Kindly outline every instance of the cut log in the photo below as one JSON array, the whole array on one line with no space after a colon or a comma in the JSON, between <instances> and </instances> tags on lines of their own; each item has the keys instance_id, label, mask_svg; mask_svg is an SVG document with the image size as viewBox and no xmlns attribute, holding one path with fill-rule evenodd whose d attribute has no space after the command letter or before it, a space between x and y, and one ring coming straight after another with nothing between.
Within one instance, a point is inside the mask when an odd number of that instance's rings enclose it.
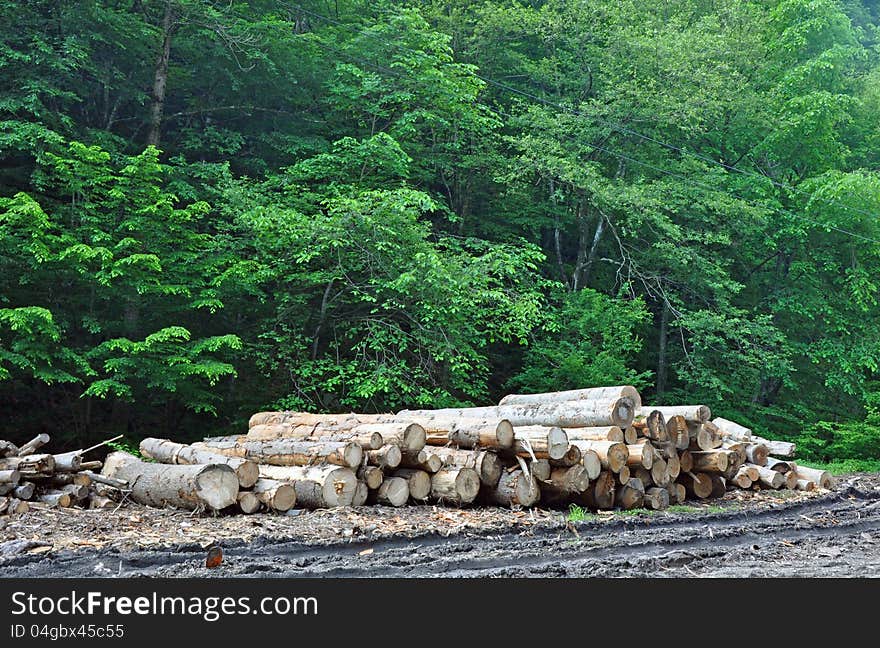
<instances>
[{"instance_id":1,"label":"cut log","mask_svg":"<svg viewBox=\"0 0 880 648\"><path fill-rule=\"evenodd\" d=\"M407 480L396 477L391 477L384 480L380 487L375 492L375 498L379 503L396 507L400 507L405 505L409 498L409 489Z\"/></svg>"},{"instance_id":2,"label":"cut log","mask_svg":"<svg viewBox=\"0 0 880 648\"><path fill-rule=\"evenodd\" d=\"M485 488L487 499L492 503L504 506L518 506L529 507L533 506L540 500L541 492L537 480L529 474L524 473L521 469L509 472L505 471L502 475L497 485L493 488Z\"/></svg>"},{"instance_id":3,"label":"cut log","mask_svg":"<svg viewBox=\"0 0 880 648\"><path fill-rule=\"evenodd\" d=\"M35 484L32 482L22 482L12 490L15 497L22 500L31 500L35 491Z\"/></svg>"},{"instance_id":4,"label":"cut log","mask_svg":"<svg viewBox=\"0 0 880 648\"><path fill-rule=\"evenodd\" d=\"M681 483L676 482L671 484L667 487L670 492L670 501L674 500L675 504L683 504L686 500L687 492L685 486Z\"/></svg>"},{"instance_id":5,"label":"cut log","mask_svg":"<svg viewBox=\"0 0 880 648\"><path fill-rule=\"evenodd\" d=\"M643 436L653 441L664 442L668 440L667 423L663 413L656 409L643 410L635 418L633 425L639 432Z\"/></svg>"},{"instance_id":6,"label":"cut log","mask_svg":"<svg viewBox=\"0 0 880 648\"><path fill-rule=\"evenodd\" d=\"M298 466L279 466L259 465L260 475L263 478L292 482L295 488L297 504L300 508L316 509L351 505L357 485L357 477L352 470L331 465L306 467Z\"/></svg>"},{"instance_id":7,"label":"cut log","mask_svg":"<svg viewBox=\"0 0 880 648\"><path fill-rule=\"evenodd\" d=\"M788 442L768 440L757 436L753 436L752 442L764 444L768 449L769 454L780 457L790 457L794 456L796 449L796 444Z\"/></svg>"},{"instance_id":8,"label":"cut log","mask_svg":"<svg viewBox=\"0 0 880 648\"><path fill-rule=\"evenodd\" d=\"M725 478L716 474L709 474L712 486L711 496L717 498L721 497L726 494L727 486Z\"/></svg>"},{"instance_id":9,"label":"cut log","mask_svg":"<svg viewBox=\"0 0 880 648\"><path fill-rule=\"evenodd\" d=\"M622 485L626 484L632 476L629 466L623 466L617 474L617 479L619 484Z\"/></svg>"},{"instance_id":10,"label":"cut log","mask_svg":"<svg viewBox=\"0 0 880 648\"><path fill-rule=\"evenodd\" d=\"M590 508L594 510L607 510L614 507L616 490L617 483L614 474L609 471L603 471L585 492L581 494L581 500Z\"/></svg>"},{"instance_id":11,"label":"cut log","mask_svg":"<svg viewBox=\"0 0 880 648\"><path fill-rule=\"evenodd\" d=\"M666 461L667 465L667 475L670 481L675 481L680 473L681 469L678 453L672 452Z\"/></svg>"},{"instance_id":12,"label":"cut log","mask_svg":"<svg viewBox=\"0 0 880 648\"><path fill-rule=\"evenodd\" d=\"M631 477L638 478L646 488L654 485L653 478L650 471L643 467L639 466L631 469Z\"/></svg>"},{"instance_id":13,"label":"cut log","mask_svg":"<svg viewBox=\"0 0 880 648\"><path fill-rule=\"evenodd\" d=\"M260 412L252 415L249 421L249 429L259 425L286 425L291 427L304 426L321 427L325 429L348 430L357 425L368 423L376 423L396 420L393 414L377 414L373 415L352 413L328 414L320 414L291 411L278 411L276 412Z\"/></svg>"},{"instance_id":14,"label":"cut log","mask_svg":"<svg viewBox=\"0 0 880 648\"><path fill-rule=\"evenodd\" d=\"M239 489L239 482L232 468L224 464L196 465L169 465L144 462L127 453L114 451L106 458L102 475L128 481L131 499L139 503L151 506L162 507L169 505L190 510L206 509L219 510L236 503Z\"/></svg>"},{"instance_id":15,"label":"cut log","mask_svg":"<svg viewBox=\"0 0 880 648\"><path fill-rule=\"evenodd\" d=\"M116 508L117 504L111 498L103 496L93 492L90 496L89 501L89 509L107 509ZM257 503L259 505L258 500Z\"/></svg>"},{"instance_id":16,"label":"cut log","mask_svg":"<svg viewBox=\"0 0 880 648\"><path fill-rule=\"evenodd\" d=\"M692 462L693 466L692 470L698 472L722 474L728 469L731 455L735 455L735 452L729 450L719 449L721 450L699 451L691 451Z\"/></svg>"},{"instance_id":17,"label":"cut log","mask_svg":"<svg viewBox=\"0 0 880 648\"><path fill-rule=\"evenodd\" d=\"M635 408L641 407L641 396L634 386L613 386L611 387L601 387L578 389L565 391L523 395L519 394L508 395L501 399L498 405L516 405L553 403L575 401L607 400L612 399L627 398L631 400Z\"/></svg>"},{"instance_id":18,"label":"cut log","mask_svg":"<svg viewBox=\"0 0 880 648\"><path fill-rule=\"evenodd\" d=\"M745 470L749 478L753 482L758 481L760 474L758 470L759 466L746 464L739 469Z\"/></svg>"},{"instance_id":19,"label":"cut log","mask_svg":"<svg viewBox=\"0 0 880 648\"><path fill-rule=\"evenodd\" d=\"M370 490L364 482L358 480L356 487L351 506L354 507L359 507L365 505L369 498L369 494Z\"/></svg>"},{"instance_id":20,"label":"cut log","mask_svg":"<svg viewBox=\"0 0 880 648\"><path fill-rule=\"evenodd\" d=\"M431 450L441 458L443 465L472 468L478 472L482 484L491 487L496 485L501 476L503 465L497 454L482 450L466 450L450 448L442 448L436 447ZM580 459L580 453L577 458Z\"/></svg>"},{"instance_id":21,"label":"cut log","mask_svg":"<svg viewBox=\"0 0 880 648\"><path fill-rule=\"evenodd\" d=\"M644 500L644 506L649 509L656 510L664 510L668 508L670 504L670 492L668 488L654 487L645 489Z\"/></svg>"},{"instance_id":22,"label":"cut log","mask_svg":"<svg viewBox=\"0 0 880 648\"><path fill-rule=\"evenodd\" d=\"M626 397L615 399L533 404L434 410L405 410L398 412L397 417L418 418L422 417L447 418L478 418L507 419L514 427L538 425L544 426L577 427L608 426L613 425L624 428L632 423L634 412L634 402Z\"/></svg>"},{"instance_id":23,"label":"cut log","mask_svg":"<svg viewBox=\"0 0 880 648\"><path fill-rule=\"evenodd\" d=\"M732 421L718 417L711 421L721 430L725 437L731 440L748 443L752 441L752 430Z\"/></svg>"},{"instance_id":24,"label":"cut log","mask_svg":"<svg viewBox=\"0 0 880 648\"><path fill-rule=\"evenodd\" d=\"M541 459L529 462L529 469L532 476L539 481L544 481L550 478L551 467L548 459Z\"/></svg>"},{"instance_id":25,"label":"cut log","mask_svg":"<svg viewBox=\"0 0 880 648\"><path fill-rule=\"evenodd\" d=\"M400 465L405 467L423 470L430 473L435 473L443 467L444 463L442 458L437 453L436 448L426 448L416 452L410 452L404 451Z\"/></svg>"},{"instance_id":26,"label":"cut log","mask_svg":"<svg viewBox=\"0 0 880 648\"><path fill-rule=\"evenodd\" d=\"M600 427L566 428L564 430L569 441L575 440L592 441L607 441L624 442L624 434L620 427L616 426L602 426Z\"/></svg>"},{"instance_id":27,"label":"cut log","mask_svg":"<svg viewBox=\"0 0 880 648\"><path fill-rule=\"evenodd\" d=\"M806 491L810 492L816 490L816 483L810 480L798 479L797 482L797 489L799 490Z\"/></svg>"},{"instance_id":28,"label":"cut log","mask_svg":"<svg viewBox=\"0 0 880 648\"><path fill-rule=\"evenodd\" d=\"M488 419L484 420L467 418L448 419L436 418L421 418L417 421L427 430L427 444L444 446L449 445L464 449L508 449L513 447L514 437L514 428L507 419Z\"/></svg>"},{"instance_id":29,"label":"cut log","mask_svg":"<svg viewBox=\"0 0 880 648\"><path fill-rule=\"evenodd\" d=\"M797 468L796 473L799 480L811 481L820 488L825 489L831 489L834 485L832 475L827 471L821 470L799 465Z\"/></svg>"},{"instance_id":30,"label":"cut log","mask_svg":"<svg viewBox=\"0 0 880 648\"><path fill-rule=\"evenodd\" d=\"M575 441L571 444L578 447L582 454L587 451L591 451L595 452L600 461L601 468L617 473L620 469L626 465L629 455L628 447L625 444L611 441Z\"/></svg>"},{"instance_id":31,"label":"cut log","mask_svg":"<svg viewBox=\"0 0 880 648\"><path fill-rule=\"evenodd\" d=\"M470 468L453 467L440 470L431 477L431 498L441 502L449 502L460 505L473 502L479 492L480 486L480 478L476 470Z\"/></svg>"},{"instance_id":32,"label":"cut log","mask_svg":"<svg viewBox=\"0 0 880 648\"><path fill-rule=\"evenodd\" d=\"M55 490L57 490L69 494L73 500L78 501L88 498L89 493L89 489L87 486L75 484L67 484Z\"/></svg>"},{"instance_id":33,"label":"cut log","mask_svg":"<svg viewBox=\"0 0 880 648\"><path fill-rule=\"evenodd\" d=\"M286 424L272 425L257 425L249 429L245 439L255 441L265 441L281 439L293 439L312 442L355 442L365 450L380 448L385 443L385 439L379 430L384 430L390 437L394 432L395 428L401 427L401 424L362 424L343 429L318 425L290 425Z\"/></svg>"},{"instance_id":34,"label":"cut log","mask_svg":"<svg viewBox=\"0 0 880 648\"><path fill-rule=\"evenodd\" d=\"M582 454L581 449L574 445L569 445L568 449L563 457L559 459L550 459L549 462L552 467L569 467L581 463Z\"/></svg>"},{"instance_id":35,"label":"cut log","mask_svg":"<svg viewBox=\"0 0 880 648\"><path fill-rule=\"evenodd\" d=\"M59 491L46 491L38 496L39 501L51 507L68 508L71 506L73 500L69 494Z\"/></svg>"},{"instance_id":36,"label":"cut log","mask_svg":"<svg viewBox=\"0 0 880 648\"><path fill-rule=\"evenodd\" d=\"M268 441L235 441L210 439L191 445L195 448L206 449L227 456L248 459L260 464L287 466L306 466L325 463L353 468L357 468L362 461L364 452L360 445L350 442L312 442L295 439L279 439Z\"/></svg>"},{"instance_id":37,"label":"cut log","mask_svg":"<svg viewBox=\"0 0 880 648\"><path fill-rule=\"evenodd\" d=\"M703 473L688 472L682 473L679 477L679 483L684 486L688 494L700 499L706 499L711 495L713 487L712 481L709 474Z\"/></svg>"},{"instance_id":38,"label":"cut log","mask_svg":"<svg viewBox=\"0 0 880 648\"><path fill-rule=\"evenodd\" d=\"M90 471L84 471L79 474L87 476L92 482L106 485L118 489L127 489L128 485L127 481L115 478L112 478L102 474L97 474Z\"/></svg>"},{"instance_id":39,"label":"cut log","mask_svg":"<svg viewBox=\"0 0 880 648\"><path fill-rule=\"evenodd\" d=\"M6 508L7 515L23 515L29 511L30 507L27 501L24 501L18 498L13 497L8 500Z\"/></svg>"},{"instance_id":40,"label":"cut log","mask_svg":"<svg viewBox=\"0 0 880 648\"><path fill-rule=\"evenodd\" d=\"M21 457L34 454L36 450L47 444L51 440L48 434L43 433L38 435L23 445L18 448L18 456Z\"/></svg>"},{"instance_id":41,"label":"cut log","mask_svg":"<svg viewBox=\"0 0 880 648\"><path fill-rule=\"evenodd\" d=\"M597 453L591 449L587 450L581 449L581 463L587 471L588 476L591 481L596 479L602 470L601 461Z\"/></svg>"},{"instance_id":42,"label":"cut log","mask_svg":"<svg viewBox=\"0 0 880 648\"><path fill-rule=\"evenodd\" d=\"M758 470L758 480L754 480L765 486L774 489L780 489L785 482L783 474L777 471L764 467L752 466Z\"/></svg>"},{"instance_id":43,"label":"cut log","mask_svg":"<svg viewBox=\"0 0 880 648\"><path fill-rule=\"evenodd\" d=\"M427 472L422 470L403 468L395 471L392 476L403 479L407 481L410 497L414 500L423 501L428 499L431 492L431 475Z\"/></svg>"},{"instance_id":44,"label":"cut log","mask_svg":"<svg viewBox=\"0 0 880 648\"><path fill-rule=\"evenodd\" d=\"M766 445L759 443L750 443L745 445L746 458L742 461L750 463L760 466L766 466L769 455L769 450Z\"/></svg>"},{"instance_id":45,"label":"cut log","mask_svg":"<svg viewBox=\"0 0 880 648\"><path fill-rule=\"evenodd\" d=\"M723 441L721 448L723 449L733 451L738 458L738 464L741 465L748 461L747 452L747 445L741 442Z\"/></svg>"},{"instance_id":46,"label":"cut log","mask_svg":"<svg viewBox=\"0 0 880 648\"><path fill-rule=\"evenodd\" d=\"M754 480L750 479L748 467L744 466L741 466L733 477L728 481L728 485L732 484L742 489L747 489L751 487Z\"/></svg>"},{"instance_id":47,"label":"cut log","mask_svg":"<svg viewBox=\"0 0 880 648\"><path fill-rule=\"evenodd\" d=\"M17 456L19 452L19 448L14 444L8 441L0 439L0 458L3 458Z\"/></svg>"},{"instance_id":48,"label":"cut log","mask_svg":"<svg viewBox=\"0 0 880 648\"><path fill-rule=\"evenodd\" d=\"M638 438L638 430L634 426L630 425L624 429L623 433L624 435L623 442L629 445L635 444Z\"/></svg>"},{"instance_id":49,"label":"cut log","mask_svg":"<svg viewBox=\"0 0 880 648\"><path fill-rule=\"evenodd\" d=\"M784 474L797 469L797 465L792 462L782 460L768 456L766 460L766 467L781 473Z\"/></svg>"},{"instance_id":50,"label":"cut log","mask_svg":"<svg viewBox=\"0 0 880 648\"><path fill-rule=\"evenodd\" d=\"M79 486L84 486L89 487L93 481L87 473L58 473L48 477L40 476L35 476L34 479L39 481L40 484L47 484L55 487L59 487L73 484Z\"/></svg>"},{"instance_id":51,"label":"cut log","mask_svg":"<svg viewBox=\"0 0 880 648\"><path fill-rule=\"evenodd\" d=\"M227 456L223 454L174 442L166 439L146 438L139 445L140 452L144 457L153 459L161 463L184 465L211 464L226 464L233 469L239 481L240 487L244 489L252 487L259 478L259 470L256 463L248 459Z\"/></svg>"},{"instance_id":52,"label":"cut log","mask_svg":"<svg viewBox=\"0 0 880 648\"><path fill-rule=\"evenodd\" d=\"M82 471L91 471L100 470L103 466L103 462L98 460L93 461L82 461L80 467Z\"/></svg>"},{"instance_id":53,"label":"cut log","mask_svg":"<svg viewBox=\"0 0 880 648\"><path fill-rule=\"evenodd\" d=\"M700 424L689 422L688 425L689 429L690 449L706 451L716 449L721 447L724 441L723 435L717 427L711 422Z\"/></svg>"},{"instance_id":54,"label":"cut log","mask_svg":"<svg viewBox=\"0 0 880 648\"><path fill-rule=\"evenodd\" d=\"M784 475L785 480L784 487L790 490L793 490L797 488L798 475L796 471L792 470Z\"/></svg>"},{"instance_id":55,"label":"cut log","mask_svg":"<svg viewBox=\"0 0 880 648\"><path fill-rule=\"evenodd\" d=\"M388 444L382 448L366 452L368 465L376 466L382 469L393 469L399 466L402 460L402 453L399 447L393 444Z\"/></svg>"},{"instance_id":56,"label":"cut log","mask_svg":"<svg viewBox=\"0 0 880 648\"><path fill-rule=\"evenodd\" d=\"M14 486L19 483L21 478L21 474L18 470L14 469L10 469L8 470L0 470L0 483L5 484L10 484Z\"/></svg>"},{"instance_id":57,"label":"cut log","mask_svg":"<svg viewBox=\"0 0 880 648\"><path fill-rule=\"evenodd\" d=\"M585 468L582 465L578 464L570 467L566 467L556 468L551 471L550 479L543 484L542 490L549 493L562 494L581 493L588 488L590 481Z\"/></svg>"},{"instance_id":58,"label":"cut log","mask_svg":"<svg viewBox=\"0 0 880 648\"><path fill-rule=\"evenodd\" d=\"M296 492L295 487L286 482L264 478L260 478L253 486L252 492L267 508L275 511L284 512L294 507L296 503Z\"/></svg>"},{"instance_id":59,"label":"cut log","mask_svg":"<svg viewBox=\"0 0 880 648\"><path fill-rule=\"evenodd\" d=\"M355 428L359 433L362 429L368 432L378 432L386 444L397 444L403 452L417 452L425 448L427 440L427 433L424 427L417 423L409 422L407 423L388 423L368 425L362 425Z\"/></svg>"},{"instance_id":60,"label":"cut log","mask_svg":"<svg viewBox=\"0 0 880 648\"><path fill-rule=\"evenodd\" d=\"M659 456L655 457L650 470L651 474L652 482L658 486L663 487L667 485L670 481L667 461Z\"/></svg>"},{"instance_id":61,"label":"cut log","mask_svg":"<svg viewBox=\"0 0 880 648\"><path fill-rule=\"evenodd\" d=\"M682 415L676 415L668 418L666 424L669 441L674 445L677 450L683 450L688 448L690 443L689 431L687 421Z\"/></svg>"},{"instance_id":62,"label":"cut log","mask_svg":"<svg viewBox=\"0 0 880 648\"><path fill-rule=\"evenodd\" d=\"M565 431L561 427L535 425L537 426L526 426L514 427L514 449L519 456L526 458L562 459L569 448L569 440Z\"/></svg>"},{"instance_id":63,"label":"cut log","mask_svg":"<svg viewBox=\"0 0 880 648\"><path fill-rule=\"evenodd\" d=\"M77 450L66 453L53 455L53 458L56 472L75 472L81 470L82 456L82 450Z\"/></svg>"},{"instance_id":64,"label":"cut log","mask_svg":"<svg viewBox=\"0 0 880 648\"><path fill-rule=\"evenodd\" d=\"M384 474L381 468L369 465L363 466L363 465L358 469L357 474L358 480L362 481L367 485L368 489L375 490L379 488L384 478Z\"/></svg>"},{"instance_id":65,"label":"cut log","mask_svg":"<svg viewBox=\"0 0 880 648\"><path fill-rule=\"evenodd\" d=\"M645 488L641 481L636 478L631 478L627 483L618 487L616 492L615 501L619 507L625 510L629 510L642 507L644 503L645 493Z\"/></svg>"},{"instance_id":66,"label":"cut log","mask_svg":"<svg viewBox=\"0 0 880 648\"><path fill-rule=\"evenodd\" d=\"M701 423L708 421L711 416L710 408L704 405L683 405L679 406L643 406L642 411L647 413L647 411L654 410L660 411L667 421L670 417L677 416L683 416L687 421Z\"/></svg>"},{"instance_id":67,"label":"cut log","mask_svg":"<svg viewBox=\"0 0 880 648\"><path fill-rule=\"evenodd\" d=\"M253 514L259 511L261 507L261 503L255 494L249 491L239 491L237 498L237 504L240 511L245 514ZM101 508L96 505L96 496L93 495L90 502L90 508ZM109 502L111 501L106 498L101 498Z\"/></svg>"},{"instance_id":68,"label":"cut log","mask_svg":"<svg viewBox=\"0 0 880 648\"><path fill-rule=\"evenodd\" d=\"M693 469L693 459L691 454L689 450L684 450L679 453L680 472L691 472Z\"/></svg>"},{"instance_id":69,"label":"cut log","mask_svg":"<svg viewBox=\"0 0 880 648\"><path fill-rule=\"evenodd\" d=\"M0 470L17 470L23 478L39 474L50 474L54 472L55 465L53 455L49 454L30 454L16 457L0 458Z\"/></svg>"}]
</instances>

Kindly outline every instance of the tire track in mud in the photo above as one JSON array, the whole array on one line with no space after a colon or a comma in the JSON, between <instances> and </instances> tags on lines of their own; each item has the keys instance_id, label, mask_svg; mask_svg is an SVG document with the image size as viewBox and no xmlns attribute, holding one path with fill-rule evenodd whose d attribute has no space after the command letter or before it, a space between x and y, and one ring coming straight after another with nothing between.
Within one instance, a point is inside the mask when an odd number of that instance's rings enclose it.
<instances>
[{"instance_id":1,"label":"tire track in mud","mask_svg":"<svg viewBox=\"0 0 880 648\"><path fill-rule=\"evenodd\" d=\"M836 493L760 510L744 509L719 513L618 516L611 520L515 529L502 534L487 532L445 536L433 532L414 538L394 537L317 545L289 539L261 538L251 542L223 542L225 558L220 569L204 569L204 548L193 544L128 552L104 549L64 551L36 558L25 555L2 562L5 575L28 577L50 576L271 577L482 577L768 575L880 575L880 491L848 488Z\"/></svg>"}]
</instances>

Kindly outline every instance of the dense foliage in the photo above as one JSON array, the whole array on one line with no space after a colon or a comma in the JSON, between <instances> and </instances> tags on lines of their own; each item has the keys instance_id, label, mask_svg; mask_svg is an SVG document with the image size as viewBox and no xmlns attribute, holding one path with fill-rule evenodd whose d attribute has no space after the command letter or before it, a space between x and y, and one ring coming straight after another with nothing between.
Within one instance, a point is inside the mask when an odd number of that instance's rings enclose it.
<instances>
[{"instance_id":1,"label":"dense foliage","mask_svg":"<svg viewBox=\"0 0 880 648\"><path fill-rule=\"evenodd\" d=\"M509 390L549 390L622 382L637 384L649 402L702 402L773 437L799 438L812 459L880 457L880 14L875 3L852 0L513 1L311 2L256 0L0 0L0 404L4 414L2 436L19 440L43 429L80 445L116 432L194 437L240 427L249 412L265 407L371 411L490 402Z\"/></svg>"}]
</instances>

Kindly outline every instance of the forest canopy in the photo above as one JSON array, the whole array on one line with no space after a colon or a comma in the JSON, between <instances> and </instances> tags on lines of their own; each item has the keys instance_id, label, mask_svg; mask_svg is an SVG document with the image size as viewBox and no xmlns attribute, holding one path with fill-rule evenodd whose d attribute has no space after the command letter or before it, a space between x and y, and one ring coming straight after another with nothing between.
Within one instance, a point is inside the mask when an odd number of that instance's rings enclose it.
<instances>
[{"instance_id":1,"label":"forest canopy","mask_svg":"<svg viewBox=\"0 0 880 648\"><path fill-rule=\"evenodd\" d=\"M770 437L797 440L804 456L819 460L880 456L880 11L874 2L815 0L466 1L0 0L0 395L5 439L21 440L43 430L78 447L113 434L194 438L241 428L249 413L264 408L377 411L492 403L505 393L627 383L639 387L646 403L699 402Z\"/></svg>"}]
</instances>

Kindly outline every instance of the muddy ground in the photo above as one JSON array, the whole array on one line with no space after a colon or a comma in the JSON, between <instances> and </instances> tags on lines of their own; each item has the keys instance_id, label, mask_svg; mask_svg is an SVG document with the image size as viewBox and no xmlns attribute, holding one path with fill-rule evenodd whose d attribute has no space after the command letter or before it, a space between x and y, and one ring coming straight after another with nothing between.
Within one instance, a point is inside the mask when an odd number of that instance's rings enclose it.
<instances>
[{"instance_id":1,"label":"muddy ground","mask_svg":"<svg viewBox=\"0 0 880 648\"><path fill-rule=\"evenodd\" d=\"M115 511L34 508L29 514L0 522L0 573L7 577L515 577L727 577L830 576L880 577L880 474L843 476L834 492L805 493L788 491L730 492L723 499L657 512L599 514L571 523L566 511L538 510L517 511L495 508L454 509L430 506L400 508L364 507L299 513L295 515L207 516L127 505ZM217 544L223 549L223 563L212 570L204 567L207 547Z\"/></svg>"}]
</instances>

